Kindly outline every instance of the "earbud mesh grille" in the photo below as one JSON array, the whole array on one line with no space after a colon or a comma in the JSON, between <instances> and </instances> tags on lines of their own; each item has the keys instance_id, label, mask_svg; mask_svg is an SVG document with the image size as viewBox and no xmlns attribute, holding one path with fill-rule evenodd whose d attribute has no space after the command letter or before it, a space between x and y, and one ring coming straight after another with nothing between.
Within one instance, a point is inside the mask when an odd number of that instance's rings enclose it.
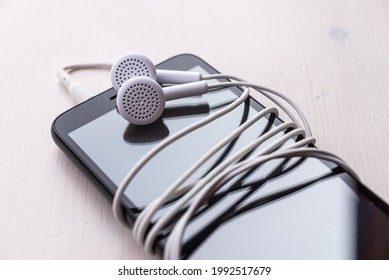
<instances>
[{"instance_id":1,"label":"earbud mesh grille","mask_svg":"<svg viewBox=\"0 0 389 280\"><path fill-rule=\"evenodd\" d=\"M160 106L161 101L159 96L156 90L152 86L142 83L137 83L132 85L125 91L123 101L122 101L124 109L129 116L134 119L143 120L150 118L156 113L157 113Z\"/></svg>"},{"instance_id":2,"label":"earbud mesh grille","mask_svg":"<svg viewBox=\"0 0 389 280\"><path fill-rule=\"evenodd\" d=\"M120 86L129 79L136 76L143 76L150 77L150 70L147 64L142 61L142 60L135 58L127 58L120 63L116 69L115 74L116 83Z\"/></svg>"}]
</instances>

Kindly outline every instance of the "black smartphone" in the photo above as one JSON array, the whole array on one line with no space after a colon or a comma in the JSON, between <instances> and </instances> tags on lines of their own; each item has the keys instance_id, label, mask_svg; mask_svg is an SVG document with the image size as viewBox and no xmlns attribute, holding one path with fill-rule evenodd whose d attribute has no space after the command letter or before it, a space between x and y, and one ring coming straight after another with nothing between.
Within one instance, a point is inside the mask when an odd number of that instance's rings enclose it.
<instances>
[{"instance_id":1,"label":"black smartphone","mask_svg":"<svg viewBox=\"0 0 389 280\"><path fill-rule=\"evenodd\" d=\"M225 186L210 199L192 220L185 232L183 243L182 258L191 259L389 259L389 206L365 187L354 180L338 166L317 159L300 158L270 162L248 172ZM55 142L84 173L89 177L108 199L112 200L118 185L133 165L150 149L165 138L186 126L233 102L243 92L240 88L232 87L226 89L214 91L204 95L169 101L161 118L154 124L140 127L127 123L116 111L116 92L112 88L61 114L52 124L52 136ZM156 197L197 159L214 145L264 107L253 98L249 98L233 111L179 140L159 153L138 175L127 189L122 203L128 222L132 224L143 207ZM251 141L283 122L275 116L271 115L262 119L217 154L190 178L199 178L211 170L226 158ZM219 73L203 60L194 55L184 54L169 59L159 64L158 68L165 69L198 71L204 74ZM168 225L161 233L154 250L161 253L172 225ZM280 132L258 148L282 136Z\"/></svg>"}]
</instances>

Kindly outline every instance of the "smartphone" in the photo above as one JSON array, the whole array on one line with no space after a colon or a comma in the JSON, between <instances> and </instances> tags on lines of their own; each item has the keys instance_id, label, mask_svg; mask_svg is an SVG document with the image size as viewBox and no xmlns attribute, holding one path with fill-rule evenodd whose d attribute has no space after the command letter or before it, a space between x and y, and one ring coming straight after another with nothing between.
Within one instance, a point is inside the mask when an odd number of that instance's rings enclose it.
<instances>
[{"instance_id":1,"label":"smartphone","mask_svg":"<svg viewBox=\"0 0 389 280\"><path fill-rule=\"evenodd\" d=\"M321 160L309 158L295 158L297 159L272 161L248 172L225 186L213 196L208 201L191 221L184 235L182 255L183 259L389 259L389 206L367 188L354 180L338 166ZM111 88L58 116L52 124L52 137L58 146L111 201L118 186L131 167L148 151L168 136L231 103L242 93L242 88L232 87L198 96L169 101L162 116L156 123L146 126L135 126L126 122L116 111L116 91ZM136 177L126 191L122 204L128 221L131 226L142 209L156 197L203 154L241 124L265 107L251 97L233 111L177 141L160 152ZM272 114L259 121L218 153L192 176L191 181L200 178L246 144L282 123L281 119ZM159 64L156 68L200 72L204 75L218 73L214 68L195 55L183 54L171 58ZM168 225L161 233L154 249L161 254L172 225ZM279 133L260 146L258 150L284 134ZM172 205L173 201L161 208L161 213ZM298 139L290 139L290 144Z\"/></svg>"}]
</instances>

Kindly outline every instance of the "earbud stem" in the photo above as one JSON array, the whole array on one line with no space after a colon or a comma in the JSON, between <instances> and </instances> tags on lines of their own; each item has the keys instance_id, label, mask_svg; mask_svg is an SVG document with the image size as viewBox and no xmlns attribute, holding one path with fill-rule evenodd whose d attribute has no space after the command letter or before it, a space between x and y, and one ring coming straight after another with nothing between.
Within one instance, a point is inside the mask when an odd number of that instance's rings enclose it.
<instances>
[{"instance_id":1,"label":"earbud stem","mask_svg":"<svg viewBox=\"0 0 389 280\"><path fill-rule=\"evenodd\" d=\"M198 81L196 82L188 83L181 85L177 85L165 87L163 89L166 99L166 101L182 98L191 96L200 95L206 93L208 90L208 86L207 82L203 81Z\"/></svg>"},{"instance_id":2,"label":"earbud stem","mask_svg":"<svg viewBox=\"0 0 389 280\"><path fill-rule=\"evenodd\" d=\"M199 81L201 81L202 78L201 73L195 72L182 71L168 70L158 69L156 70L157 76L157 82L161 84L165 83L168 84L181 84L194 82Z\"/></svg>"}]
</instances>

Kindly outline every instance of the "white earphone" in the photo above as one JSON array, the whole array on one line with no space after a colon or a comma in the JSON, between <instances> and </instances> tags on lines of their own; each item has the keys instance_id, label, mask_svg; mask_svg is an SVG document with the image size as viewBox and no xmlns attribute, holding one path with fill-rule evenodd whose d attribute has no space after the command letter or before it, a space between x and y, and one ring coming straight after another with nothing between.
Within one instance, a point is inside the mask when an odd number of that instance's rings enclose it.
<instances>
[{"instance_id":1,"label":"white earphone","mask_svg":"<svg viewBox=\"0 0 389 280\"><path fill-rule=\"evenodd\" d=\"M113 88L118 92L117 99L117 108L120 114L129 122L136 125L147 125L157 120L162 114L164 110L166 101L182 98L190 96L203 94L208 91L208 85L205 81L201 81L201 74L197 72L178 71L166 70L157 70L151 60L144 55L133 53L128 53L118 58L111 68L111 80ZM179 84L166 87L160 86L164 83L173 84Z\"/></svg>"},{"instance_id":2,"label":"white earphone","mask_svg":"<svg viewBox=\"0 0 389 280\"><path fill-rule=\"evenodd\" d=\"M165 108L166 101L207 93L209 90L237 86L245 87L243 93L233 102L223 108L188 126L161 141L148 152L131 168L118 187L113 200L113 210L115 218L125 226L129 227L123 215L121 203L125 191L139 171L156 155L162 150L179 139L235 109L249 97L249 88L253 88L271 100L290 117L292 121L284 123L267 132L227 158L204 177L191 183L183 184L196 170L204 164L223 147L235 139L254 123L269 114L278 115L278 110L274 107L265 108L218 143L198 160L161 195L149 204L140 214L134 224L133 234L138 243L142 244L148 252L152 252L156 240L161 229L173 219L179 211L185 212L175 223L169 236L164 251L164 258L181 258L181 241L187 224L208 195L212 194L225 183L249 169L276 158L307 157L315 157L334 162L345 169L351 176L360 181L356 173L343 161L333 154L314 148L304 148L315 142L308 123L300 108L288 97L274 90L248 82L230 75L217 74L204 76L196 72L157 70L151 60L140 54L128 53L120 57L113 65L103 64L73 65L60 70L58 76L77 103L84 101L93 95L91 91L80 83L72 79L68 72L79 69L92 68L110 69L112 86L118 92L116 102L118 111L126 120L135 125L147 125L160 118ZM152 220L158 210L168 201L177 195L181 194L172 207L167 211L151 226ZM285 135L264 147L260 146L266 141L276 134L285 131ZM305 138L281 149L287 141L301 134ZM300 121L295 116L287 107L276 98L280 98L292 107L298 114ZM228 79L233 81L208 84L207 80ZM260 147L263 147L245 160L240 160L248 153Z\"/></svg>"},{"instance_id":3,"label":"white earphone","mask_svg":"<svg viewBox=\"0 0 389 280\"><path fill-rule=\"evenodd\" d=\"M208 84L204 81L193 82L180 85L176 85L162 88L159 83L148 77L135 77L127 80L119 89L116 100L117 108L120 114L129 122L136 125L147 125L157 120L162 114L165 108L165 102L167 101L206 93L208 90Z\"/></svg>"}]
</instances>

